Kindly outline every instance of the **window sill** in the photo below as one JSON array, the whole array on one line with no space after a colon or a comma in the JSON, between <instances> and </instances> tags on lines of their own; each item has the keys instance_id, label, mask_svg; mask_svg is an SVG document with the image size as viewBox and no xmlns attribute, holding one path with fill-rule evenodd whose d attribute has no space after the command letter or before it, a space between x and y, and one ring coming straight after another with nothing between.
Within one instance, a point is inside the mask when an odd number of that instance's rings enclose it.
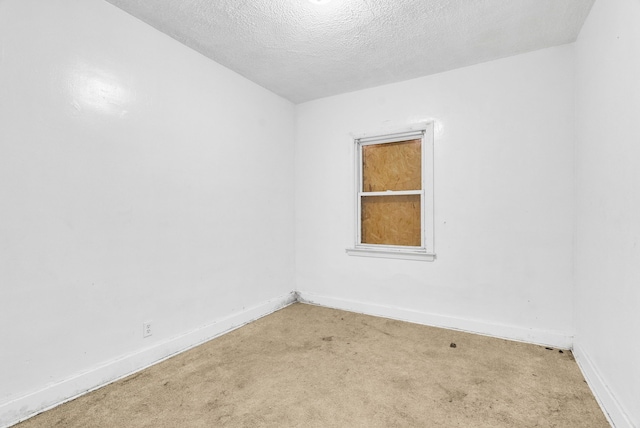
<instances>
[{"instance_id":1,"label":"window sill","mask_svg":"<svg viewBox=\"0 0 640 428\"><path fill-rule=\"evenodd\" d=\"M362 248L346 248L346 253L351 256L370 257L411 260L426 261L432 262L436 260L436 255L432 253L427 253L423 251L403 251L382 249Z\"/></svg>"}]
</instances>

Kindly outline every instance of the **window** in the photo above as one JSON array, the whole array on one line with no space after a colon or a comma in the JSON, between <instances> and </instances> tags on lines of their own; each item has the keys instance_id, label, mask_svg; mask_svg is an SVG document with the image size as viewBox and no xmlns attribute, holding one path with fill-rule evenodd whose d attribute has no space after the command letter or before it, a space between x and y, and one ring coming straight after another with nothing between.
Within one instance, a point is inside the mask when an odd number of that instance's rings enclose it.
<instances>
[{"instance_id":1,"label":"window","mask_svg":"<svg viewBox=\"0 0 640 428\"><path fill-rule=\"evenodd\" d=\"M376 134L362 134L354 138L355 154L355 247L346 250L351 255L410 259L431 261L435 260L433 228L433 123L426 123L392 133Z\"/></svg>"}]
</instances>

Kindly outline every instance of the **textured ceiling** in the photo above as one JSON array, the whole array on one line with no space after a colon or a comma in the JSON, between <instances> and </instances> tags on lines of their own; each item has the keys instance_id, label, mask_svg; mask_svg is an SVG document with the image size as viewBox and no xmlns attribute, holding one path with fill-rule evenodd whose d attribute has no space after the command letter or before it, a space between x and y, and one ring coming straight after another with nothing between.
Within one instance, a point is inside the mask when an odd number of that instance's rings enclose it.
<instances>
[{"instance_id":1,"label":"textured ceiling","mask_svg":"<svg viewBox=\"0 0 640 428\"><path fill-rule=\"evenodd\" d=\"M574 42L595 0L335 0L322 5L300 0L106 0L186 45L268 89L296 103L323 97L440 72L534 50Z\"/></svg>"}]
</instances>

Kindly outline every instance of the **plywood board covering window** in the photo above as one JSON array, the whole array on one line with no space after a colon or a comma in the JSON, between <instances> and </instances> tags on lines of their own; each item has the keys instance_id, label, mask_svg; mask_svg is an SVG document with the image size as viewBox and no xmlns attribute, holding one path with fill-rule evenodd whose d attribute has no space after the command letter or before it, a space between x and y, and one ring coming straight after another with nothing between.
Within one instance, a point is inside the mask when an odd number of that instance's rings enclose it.
<instances>
[{"instance_id":1,"label":"plywood board covering window","mask_svg":"<svg viewBox=\"0 0 640 428\"><path fill-rule=\"evenodd\" d=\"M356 195L356 239L354 248L346 250L351 255L358 255L426 260L434 261L435 257L433 250L433 123L424 123L401 131L382 134L365 134L361 137L354 138L355 147Z\"/></svg>"},{"instance_id":2,"label":"plywood board covering window","mask_svg":"<svg viewBox=\"0 0 640 428\"><path fill-rule=\"evenodd\" d=\"M420 195L402 195L394 196L362 197L361 207L362 211L362 243L407 246L421 246L421 238Z\"/></svg>"},{"instance_id":3,"label":"plywood board covering window","mask_svg":"<svg viewBox=\"0 0 640 428\"><path fill-rule=\"evenodd\" d=\"M361 205L361 221L362 227L361 242L367 244L376 244L414 246L421 246L421 209L420 195L402 195L380 196L362 196ZM363 192L380 192L421 190L422 186L421 161L421 139L388 143L367 145L362 147L362 174Z\"/></svg>"},{"instance_id":4,"label":"plywood board covering window","mask_svg":"<svg viewBox=\"0 0 640 428\"><path fill-rule=\"evenodd\" d=\"M412 190L420 190L422 177L421 170L421 139L414 140L383 144L368 145L362 148L363 166L363 191L367 192Z\"/></svg>"}]
</instances>

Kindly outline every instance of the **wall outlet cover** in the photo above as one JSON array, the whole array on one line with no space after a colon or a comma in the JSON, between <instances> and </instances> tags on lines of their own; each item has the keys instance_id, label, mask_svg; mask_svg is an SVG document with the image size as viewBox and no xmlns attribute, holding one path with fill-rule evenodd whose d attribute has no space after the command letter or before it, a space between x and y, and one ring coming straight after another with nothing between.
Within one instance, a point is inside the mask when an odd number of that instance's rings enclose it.
<instances>
[{"instance_id":1,"label":"wall outlet cover","mask_svg":"<svg viewBox=\"0 0 640 428\"><path fill-rule=\"evenodd\" d=\"M148 337L152 335L152 322L150 321L148 321L143 323L143 338Z\"/></svg>"}]
</instances>

